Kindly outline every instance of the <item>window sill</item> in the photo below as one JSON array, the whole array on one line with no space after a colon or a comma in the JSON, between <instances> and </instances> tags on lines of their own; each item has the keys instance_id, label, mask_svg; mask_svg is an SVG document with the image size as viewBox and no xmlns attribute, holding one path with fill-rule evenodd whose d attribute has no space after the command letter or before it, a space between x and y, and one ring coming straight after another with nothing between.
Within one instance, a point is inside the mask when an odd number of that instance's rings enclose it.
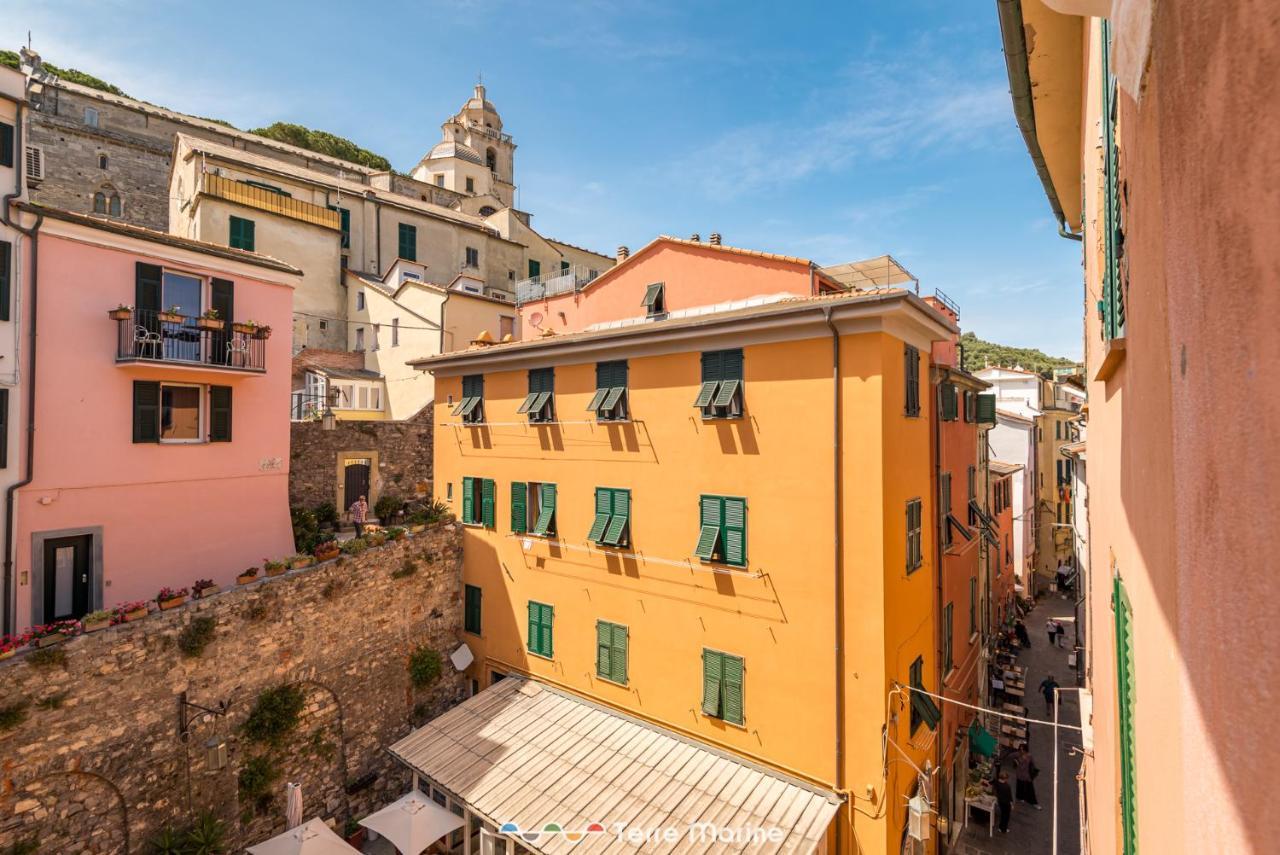
<instances>
[{"instance_id":1,"label":"window sill","mask_svg":"<svg viewBox=\"0 0 1280 855\"><path fill-rule=\"evenodd\" d=\"M554 662L553 656L539 653L531 650L527 650L528 655L550 662Z\"/></svg>"},{"instance_id":2,"label":"window sill","mask_svg":"<svg viewBox=\"0 0 1280 855\"><path fill-rule=\"evenodd\" d=\"M742 421L745 419L745 415L717 416L711 416L704 414L701 417L703 422L723 422Z\"/></svg>"},{"instance_id":3,"label":"window sill","mask_svg":"<svg viewBox=\"0 0 1280 855\"><path fill-rule=\"evenodd\" d=\"M621 688L629 688L628 683L615 681L607 677L597 674L596 679L604 683Z\"/></svg>"},{"instance_id":4,"label":"window sill","mask_svg":"<svg viewBox=\"0 0 1280 855\"><path fill-rule=\"evenodd\" d=\"M720 716L710 715L703 712L699 712L704 719L721 722L724 725L746 731L745 718L743 723L734 722L726 719Z\"/></svg>"},{"instance_id":5,"label":"window sill","mask_svg":"<svg viewBox=\"0 0 1280 855\"><path fill-rule=\"evenodd\" d=\"M633 422L629 417L619 418L604 418L597 416L597 422L601 424L627 424Z\"/></svg>"},{"instance_id":6,"label":"window sill","mask_svg":"<svg viewBox=\"0 0 1280 855\"><path fill-rule=\"evenodd\" d=\"M1094 376L1094 380L1104 382L1109 381L1124 361L1126 349L1126 337L1110 339L1106 344L1106 348L1102 362Z\"/></svg>"}]
</instances>

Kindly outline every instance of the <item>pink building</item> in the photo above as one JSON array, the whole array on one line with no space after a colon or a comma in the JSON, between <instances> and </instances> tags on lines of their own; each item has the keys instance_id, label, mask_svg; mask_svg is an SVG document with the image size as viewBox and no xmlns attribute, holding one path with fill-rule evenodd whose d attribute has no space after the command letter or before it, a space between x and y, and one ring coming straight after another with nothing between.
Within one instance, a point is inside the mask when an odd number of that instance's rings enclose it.
<instances>
[{"instance_id":1,"label":"pink building","mask_svg":"<svg viewBox=\"0 0 1280 855\"><path fill-rule=\"evenodd\" d=\"M19 214L28 225L38 222L35 239L23 242L27 269L39 269L34 290L28 273L20 282L25 330L32 300L38 309L36 354L23 336L24 383L36 383L32 455L22 474L31 481L17 491L10 627L24 627L154 596L162 586L189 587L197 577L228 585L242 568L293 552L288 502L290 331L293 290L301 275L295 268L267 257L55 209L23 204ZM268 338L232 324L250 319L280 332ZM215 308L226 323L221 331L200 316ZM25 404L14 416L28 436ZM107 315L123 305L133 309L127 318Z\"/></svg>"}]
</instances>

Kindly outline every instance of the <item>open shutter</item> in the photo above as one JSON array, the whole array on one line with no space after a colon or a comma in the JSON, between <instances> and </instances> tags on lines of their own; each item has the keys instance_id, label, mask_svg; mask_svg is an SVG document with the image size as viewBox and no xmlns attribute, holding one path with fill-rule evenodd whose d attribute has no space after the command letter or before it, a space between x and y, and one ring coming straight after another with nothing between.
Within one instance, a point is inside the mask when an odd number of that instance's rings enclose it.
<instances>
[{"instance_id":1,"label":"open shutter","mask_svg":"<svg viewBox=\"0 0 1280 855\"><path fill-rule=\"evenodd\" d=\"M723 515L723 501L720 497L712 496L702 496L700 500L700 533L694 552L695 556L703 560L711 560L715 555L720 538Z\"/></svg>"},{"instance_id":2,"label":"open shutter","mask_svg":"<svg viewBox=\"0 0 1280 855\"><path fill-rule=\"evenodd\" d=\"M133 381L133 443L158 443L159 437L160 383L147 381Z\"/></svg>"},{"instance_id":3,"label":"open shutter","mask_svg":"<svg viewBox=\"0 0 1280 855\"><path fill-rule=\"evenodd\" d=\"M9 414L9 389L0 389L0 470L8 467L8 436Z\"/></svg>"},{"instance_id":4,"label":"open shutter","mask_svg":"<svg viewBox=\"0 0 1280 855\"><path fill-rule=\"evenodd\" d=\"M10 320L11 286L12 251L12 245L8 242L0 241L0 320L6 321Z\"/></svg>"},{"instance_id":5,"label":"open shutter","mask_svg":"<svg viewBox=\"0 0 1280 855\"><path fill-rule=\"evenodd\" d=\"M537 520L532 533L536 535L546 535L553 530L553 525L556 503L556 485L544 483L540 485L540 506Z\"/></svg>"},{"instance_id":6,"label":"open shutter","mask_svg":"<svg viewBox=\"0 0 1280 855\"><path fill-rule=\"evenodd\" d=\"M985 424L996 424L996 396L992 393L981 393L976 396L977 400L976 404L977 422Z\"/></svg>"},{"instance_id":7,"label":"open shutter","mask_svg":"<svg viewBox=\"0 0 1280 855\"><path fill-rule=\"evenodd\" d=\"M511 529L513 533L524 533L527 529L527 484L523 482L511 482Z\"/></svg>"},{"instance_id":8,"label":"open shutter","mask_svg":"<svg viewBox=\"0 0 1280 855\"><path fill-rule=\"evenodd\" d=\"M541 624L540 628L541 640L541 652L548 657L553 657L553 635L552 631L553 623L553 607L549 605L540 605L541 611Z\"/></svg>"},{"instance_id":9,"label":"open shutter","mask_svg":"<svg viewBox=\"0 0 1280 855\"><path fill-rule=\"evenodd\" d=\"M228 326L235 320L234 311L234 283L230 280L215 278L211 280L210 290L211 307L219 313L219 317L225 321Z\"/></svg>"},{"instance_id":10,"label":"open shutter","mask_svg":"<svg viewBox=\"0 0 1280 855\"><path fill-rule=\"evenodd\" d=\"M648 285L643 299L642 304L650 313L654 313L654 307L662 294L663 288L663 283L653 283Z\"/></svg>"},{"instance_id":11,"label":"open shutter","mask_svg":"<svg viewBox=\"0 0 1280 855\"><path fill-rule=\"evenodd\" d=\"M611 655L612 633L612 628L610 624L604 621L597 621L597 676L606 679L612 679L612 659Z\"/></svg>"},{"instance_id":12,"label":"open shutter","mask_svg":"<svg viewBox=\"0 0 1280 855\"><path fill-rule=\"evenodd\" d=\"M695 399L694 406L700 408L705 408L711 404L719 385L719 381L712 380L710 381L703 381L700 386L698 394Z\"/></svg>"},{"instance_id":13,"label":"open shutter","mask_svg":"<svg viewBox=\"0 0 1280 855\"><path fill-rule=\"evenodd\" d=\"M232 408L232 387L220 386L210 386L209 391L210 412L209 421L209 442L230 442L232 438L233 413Z\"/></svg>"},{"instance_id":14,"label":"open shutter","mask_svg":"<svg viewBox=\"0 0 1280 855\"><path fill-rule=\"evenodd\" d=\"M612 497L612 491L606 488L596 488L595 496L596 504L595 518L588 535L588 539L598 543L602 542L606 530L611 517Z\"/></svg>"},{"instance_id":15,"label":"open shutter","mask_svg":"<svg viewBox=\"0 0 1280 855\"><path fill-rule=\"evenodd\" d=\"M490 479L483 479L482 484L482 522L485 527L490 528L496 528L495 515L496 495L495 497L496 487L494 480Z\"/></svg>"},{"instance_id":16,"label":"open shutter","mask_svg":"<svg viewBox=\"0 0 1280 855\"><path fill-rule=\"evenodd\" d=\"M618 683L625 684L628 679L627 666L629 629L624 626L613 624L611 628L612 638L610 671L612 680Z\"/></svg>"},{"instance_id":17,"label":"open shutter","mask_svg":"<svg viewBox=\"0 0 1280 855\"><path fill-rule=\"evenodd\" d=\"M721 715L721 709L723 657L718 651L703 649L703 685L702 710L705 715L718 717Z\"/></svg>"},{"instance_id":18,"label":"open shutter","mask_svg":"<svg viewBox=\"0 0 1280 855\"><path fill-rule=\"evenodd\" d=\"M158 266L137 262L135 277L135 308L144 323L148 320L147 314L161 311L162 293L162 268Z\"/></svg>"},{"instance_id":19,"label":"open shutter","mask_svg":"<svg viewBox=\"0 0 1280 855\"><path fill-rule=\"evenodd\" d=\"M940 385L941 409L942 411L941 416L943 420L955 420L957 417L957 390L954 384L945 382Z\"/></svg>"},{"instance_id":20,"label":"open shutter","mask_svg":"<svg viewBox=\"0 0 1280 855\"><path fill-rule=\"evenodd\" d=\"M462 483L463 483L462 494L462 521L465 523L473 523L476 521L474 503L474 479L470 477L464 477Z\"/></svg>"},{"instance_id":21,"label":"open shutter","mask_svg":"<svg viewBox=\"0 0 1280 855\"><path fill-rule=\"evenodd\" d=\"M540 630L541 616L541 604L534 601L529 601L527 607L527 649L534 653L540 653L541 634Z\"/></svg>"},{"instance_id":22,"label":"open shutter","mask_svg":"<svg viewBox=\"0 0 1280 855\"><path fill-rule=\"evenodd\" d=\"M724 503L723 546L725 563L742 566L746 565L746 500L739 498L725 498Z\"/></svg>"},{"instance_id":23,"label":"open shutter","mask_svg":"<svg viewBox=\"0 0 1280 855\"><path fill-rule=\"evenodd\" d=\"M1115 639L1117 658L1117 705L1119 716L1119 739L1121 775L1121 813L1124 850L1125 855L1137 852L1136 795L1136 730L1135 726L1136 702L1135 667L1132 630L1132 609L1122 579L1117 575L1113 581L1113 602Z\"/></svg>"},{"instance_id":24,"label":"open shutter","mask_svg":"<svg viewBox=\"0 0 1280 855\"><path fill-rule=\"evenodd\" d=\"M739 725L744 723L743 685L744 679L744 662L742 658L722 653L722 674L723 698L722 715L724 720Z\"/></svg>"},{"instance_id":25,"label":"open shutter","mask_svg":"<svg viewBox=\"0 0 1280 855\"><path fill-rule=\"evenodd\" d=\"M611 517L603 538L605 544L616 546L621 545L625 542L624 535L629 519L629 490L615 489L611 491L612 497Z\"/></svg>"},{"instance_id":26,"label":"open shutter","mask_svg":"<svg viewBox=\"0 0 1280 855\"><path fill-rule=\"evenodd\" d=\"M610 391L607 387L597 389L587 408L588 411L597 411L601 409L604 400Z\"/></svg>"}]
</instances>

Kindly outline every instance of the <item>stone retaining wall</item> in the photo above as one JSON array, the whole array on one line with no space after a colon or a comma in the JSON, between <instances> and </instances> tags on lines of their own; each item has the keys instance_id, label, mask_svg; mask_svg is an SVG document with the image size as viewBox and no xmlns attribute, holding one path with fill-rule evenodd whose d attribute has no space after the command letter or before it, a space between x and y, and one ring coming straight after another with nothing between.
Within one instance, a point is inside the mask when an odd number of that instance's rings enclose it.
<instances>
[{"instance_id":1,"label":"stone retaining wall","mask_svg":"<svg viewBox=\"0 0 1280 855\"><path fill-rule=\"evenodd\" d=\"M383 750L417 723L439 714L465 696L465 683L447 661L461 634L461 537L456 525L445 523L405 540L228 591L130 623L71 639L32 658L30 652L0 663L0 709L20 707L22 721L0 733L0 852L22 841L36 841L36 854L63 855L148 852L150 839L165 826L183 827L204 810L226 820L230 852L284 830L284 784L301 781L306 816L361 817L406 792L409 777ZM288 684L302 688L306 703L294 729L275 747L251 742L240 729L263 690ZM276 776L267 805L242 804L237 779L250 757L264 756ZM442 676L426 689L414 689L408 677L408 655L424 644L443 656ZM182 631L203 616L216 621L213 640L198 657L185 656L176 646ZM185 738L179 732L182 694L191 702L211 709L227 702L227 714L196 719ZM226 766L210 763L210 746L226 745Z\"/></svg>"}]
</instances>

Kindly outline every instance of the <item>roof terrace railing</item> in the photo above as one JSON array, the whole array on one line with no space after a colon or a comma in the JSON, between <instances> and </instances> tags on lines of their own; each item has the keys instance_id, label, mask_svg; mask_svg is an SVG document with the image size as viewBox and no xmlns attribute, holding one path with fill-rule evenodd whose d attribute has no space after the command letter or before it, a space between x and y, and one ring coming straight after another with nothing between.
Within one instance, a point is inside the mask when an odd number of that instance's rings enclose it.
<instances>
[{"instance_id":1,"label":"roof terrace railing","mask_svg":"<svg viewBox=\"0 0 1280 855\"><path fill-rule=\"evenodd\" d=\"M516 283L516 301L518 305L579 290L599 276L599 272L580 265L572 265L567 268L522 280Z\"/></svg>"}]
</instances>

